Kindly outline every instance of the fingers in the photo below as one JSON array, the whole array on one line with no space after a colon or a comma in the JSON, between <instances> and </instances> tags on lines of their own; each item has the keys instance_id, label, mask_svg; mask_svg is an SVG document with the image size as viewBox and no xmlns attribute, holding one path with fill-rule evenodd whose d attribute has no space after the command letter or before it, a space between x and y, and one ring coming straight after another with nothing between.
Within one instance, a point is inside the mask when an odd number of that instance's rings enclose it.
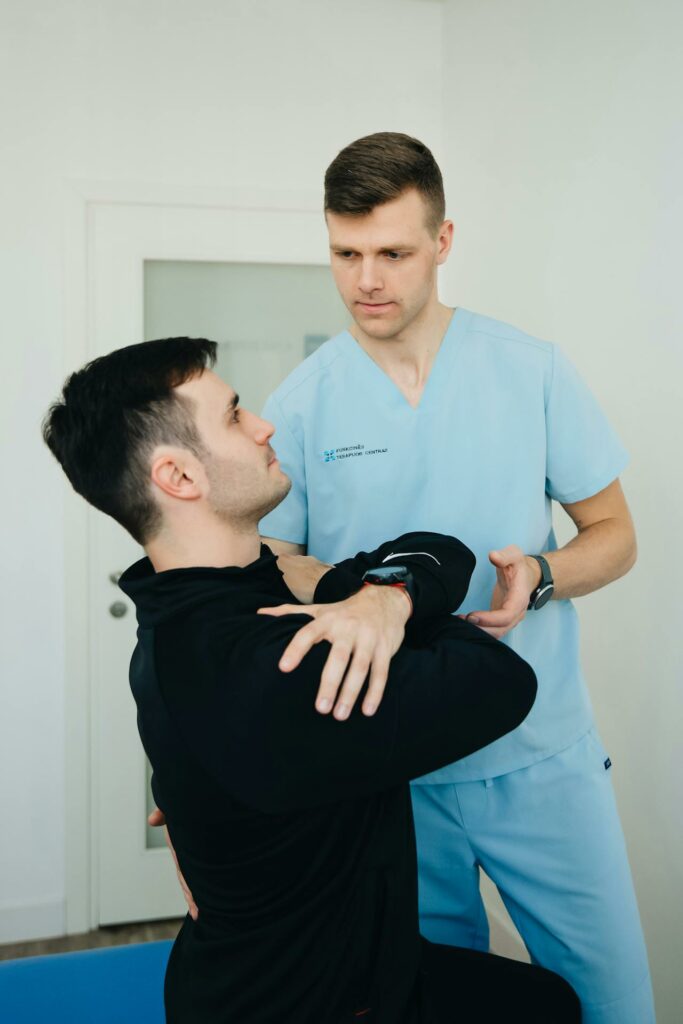
<instances>
[{"instance_id":1,"label":"fingers","mask_svg":"<svg viewBox=\"0 0 683 1024\"><path fill-rule=\"evenodd\" d=\"M520 619L519 612L503 608L498 610L482 611L473 612L466 616L466 621L484 628L494 627L501 628L509 628Z\"/></svg>"},{"instance_id":2,"label":"fingers","mask_svg":"<svg viewBox=\"0 0 683 1024\"><path fill-rule=\"evenodd\" d=\"M338 642L332 647L323 672L316 702L316 709L322 714L328 713L334 705L334 718L344 722L350 715L370 672L368 689L362 704L362 711L367 717L374 714L382 700L389 672L390 654L382 645L374 650L367 643L356 649L352 656L352 646L348 643Z\"/></svg>"},{"instance_id":3,"label":"fingers","mask_svg":"<svg viewBox=\"0 0 683 1024\"><path fill-rule=\"evenodd\" d=\"M524 558L524 554L521 548L517 545L509 545L502 549L489 552L489 559L494 566L501 567L506 567L519 560Z\"/></svg>"},{"instance_id":4,"label":"fingers","mask_svg":"<svg viewBox=\"0 0 683 1024\"><path fill-rule=\"evenodd\" d=\"M164 826L166 822L165 816L162 811L156 808L148 815L147 822L152 827L157 827Z\"/></svg>"},{"instance_id":5,"label":"fingers","mask_svg":"<svg viewBox=\"0 0 683 1024\"><path fill-rule=\"evenodd\" d=\"M352 651L352 646L350 642L340 639L333 643L329 653L321 676L321 680L315 704L316 708L320 713L325 714L331 710L335 702L341 684L348 666ZM336 709L334 717L341 718L349 717Z\"/></svg>"},{"instance_id":6,"label":"fingers","mask_svg":"<svg viewBox=\"0 0 683 1024\"><path fill-rule=\"evenodd\" d=\"M526 609L526 604L523 610L506 608L488 611L478 611L468 614L465 619L496 638L500 639L513 629L525 617Z\"/></svg>"},{"instance_id":7,"label":"fingers","mask_svg":"<svg viewBox=\"0 0 683 1024\"><path fill-rule=\"evenodd\" d=\"M374 715L383 697L387 681L390 664L390 657L388 652L376 651L373 658L368 690L362 705L363 713L368 716Z\"/></svg>"},{"instance_id":8,"label":"fingers","mask_svg":"<svg viewBox=\"0 0 683 1024\"><path fill-rule=\"evenodd\" d=\"M282 672L289 672L296 668L307 653L322 637L322 630L315 620L297 631L280 658L279 667Z\"/></svg>"},{"instance_id":9,"label":"fingers","mask_svg":"<svg viewBox=\"0 0 683 1024\"><path fill-rule=\"evenodd\" d=\"M482 631L495 638L500 640L510 631L509 629L490 627L480 627Z\"/></svg>"},{"instance_id":10,"label":"fingers","mask_svg":"<svg viewBox=\"0 0 683 1024\"><path fill-rule=\"evenodd\" d=\"M188 907L188 911L193 920L197 920L199 915L198 908L194 900L191 892L187 884L181 871L175 850L171 841L167 827L165 830L165 840L173 858L179 883L186 903Z\"/></svg>"},{"instance_id":11,"label":"fingers","mask_svg":"<svg viewBox=\"0 0 683 1024\"><path fill-rule=\"evenodd\" d=\"M334 710L334 717L340 721L347 720L355 704L359 693L364 684L370 670L371 652L361 648L356 650L347 673Z\"/></svg>"},{"instance_id":12,"label":"fingers","mask_svg":"<svg viewBox=\"0 0 683 1024\"><path fill-rule=\"evenodd\" d=\"M322 673L315 703L316 710L323 715L334 709L334 717L341 721L348 718L370 673L368 691L363 702L363 712L367 715L374 714L382 699L388 675L391 656L399 648L402 638L405 615L397 617L393 601L380 601L376 593L371 602L366 594L363 599L358 595L336 605L286 605L259 608L259 613L277 616L292 614L309 614L313 620L301 627L290 641L279 661L281 671L290 672L297 668L314 645L324 640L331 645ZM405 612L405 597L400 598L401 611Z\"/></svg>"},{"instance_id":13,"label":"fingers","mask_svg":"<svg viewBox=\"0 0 683 1024\"><path fill-rule=\"evenodd\" d=\"M270 615L276 617L292 614L312 614L312 609L317 609L317 605L284 604L277 606L257 608L257 614Z\"/></svg>"}]
</instances>

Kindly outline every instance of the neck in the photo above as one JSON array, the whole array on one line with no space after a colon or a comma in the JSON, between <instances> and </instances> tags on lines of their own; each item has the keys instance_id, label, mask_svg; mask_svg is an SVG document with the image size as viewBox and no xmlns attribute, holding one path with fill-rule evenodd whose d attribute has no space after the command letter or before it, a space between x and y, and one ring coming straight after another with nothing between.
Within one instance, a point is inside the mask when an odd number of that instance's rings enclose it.
<instances>
[{"instance_id":1,"label":"neck","mask_svg":"<svg viewBox=\"0 0 683 1024\"><path fill-rule=\"evenodd\" d=\"M453 310L439 302L435 296L405 328L398 333L389 337L379 339L368 336L355 322L351 330L352 335L376 363L391 376L400 375L406 377L412 387L420 387L426 380L453 314Z\"/></svg>"},{"instance_id":2,"label":"neck","mask_svg":"<svg viewBox=\"0 0 683 1024\"><path fill-rule=\"evenodd\" d=\"M260 539L257 523L233 524L213 518L200 522L184 523L182 529L173 524L167 526L151 541L147 544L145 550L156 572L178 568L207 567L222 568L228 566L244 567L257 560L260 554Z\"/></svg>"},{"instance_id":3,"label":"neck","mask_svg":"<svg viewBox=\"0 0 683 1024\"><path fill-rule=\"evenodd\" d=\"M364 332L352 332L359 344L392 381L413 408L418 407L435 359L453 314L453 310L439 303L435 296L435 306L423 311L401 332L389 337L380 339L368 338Z\"/></svg>"}]
</instances>

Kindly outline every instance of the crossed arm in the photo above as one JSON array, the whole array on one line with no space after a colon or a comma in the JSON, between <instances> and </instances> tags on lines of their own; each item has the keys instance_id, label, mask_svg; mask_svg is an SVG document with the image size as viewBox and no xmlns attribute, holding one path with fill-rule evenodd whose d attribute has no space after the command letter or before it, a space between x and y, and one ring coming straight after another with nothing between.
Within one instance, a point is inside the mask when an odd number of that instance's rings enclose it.
<instances>
[{"instance_id":1,"label":"crossed arm","mask_svg":"<svg viewBox=\"0 0 683 1024\"><path fill-rule=\"evenodd\" d=\"M325 639L332 645L316 700L316 708L322 714L332 711L339 720L347 718L369 673L369 685L361 708L366 715L374 714L384 693L390 660L400 645L409 613L404 595L391 588L365 588L347 600L334 604L316 604L311 601L317 584L330 567L310 557L302 558L304 546L271 538L263 539L277 555L288 587L306 607L288 605L260 610L265 614L281 615L303 610L314 619L297 633L279 661L283 673L295 669L312 646ZM632 519L619 480L614 480L607 488L584 500L562 506L577 527L577 534L568 544L554 552L541 552L549 562L555 583L554 600L586 595L621 577L633 566L636 556L636 540ZM470 612L466 619L499 639L525 618L530 595L541 579L538 563L514 544L488 554L497 576L489 609Z\"/></svg>"}]
</instances>

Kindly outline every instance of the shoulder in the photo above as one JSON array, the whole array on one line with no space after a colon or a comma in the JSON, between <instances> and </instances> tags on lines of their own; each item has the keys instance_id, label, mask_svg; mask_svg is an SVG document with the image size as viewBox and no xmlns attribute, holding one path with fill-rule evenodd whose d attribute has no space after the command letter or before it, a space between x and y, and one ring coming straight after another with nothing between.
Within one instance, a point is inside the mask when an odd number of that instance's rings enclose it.
<instances>
[{"instance_id":1,"label":"shoulder","mask_svg":"<svg viewBox=\"0 0 683 1024\"><path fill-rule=\"evenodd\" d=\"M555 346L550 342L536 337L511 324L477 313L469 313L467 335L470 343L486 349L496 356L506 356L512 359L535 362L544 366L551 366L553 361Z\"/></svg>"},{"instance_id":2,"label":"shoulder","mask_svg":"<svg viewBox=\"0 0 683 1024\"><path fill-rule=\"evenodd\" d=\"M263 694L283 679L277 663L296 631L312 620L306 613L294 613L283 616L260 615L253 611L235 612L228 602L216 601L210 606L200 606L182 621L171 620L155 628L155 660L159 679L165 698L179 707L206 705L207 701L236 702L240 707L257 706ZM192 686L187 685L188 679L192 679Z\"/></svg>"},{"instance_id":3,"label":"shoulder","mask_svg":"<svg viewBox=\"0 0 683 1024\"><path fill-rule=\"evenodd\" d=\"M269 402L275 402L285 409L294 402L299 403L317 391L323 381L328 380L338 372L341 364L345 362L350 337L346 332L342 332L324 343L293 370L270 396Z\"/></svg>"}]
</instances>

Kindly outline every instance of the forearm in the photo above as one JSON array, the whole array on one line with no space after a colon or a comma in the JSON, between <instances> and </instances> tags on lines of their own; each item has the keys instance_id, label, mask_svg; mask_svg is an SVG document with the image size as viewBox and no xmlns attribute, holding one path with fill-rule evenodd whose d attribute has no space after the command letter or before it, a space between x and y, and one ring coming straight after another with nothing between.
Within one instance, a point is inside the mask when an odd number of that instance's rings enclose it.
<instances>
[{"instance_id":1,"label":"forearm","mask_svg":"<svg viewBox=\"0 0 683 1024\"><path fill-rule=\"evenodd\" d=\"M362 584L364 571L386 562L405 563L413 574L416 598L415 617L423 620L437 614L454 611L464 599L475 563L474 555L459 541L449 536L426 531L418 531L404 534L392 541L386 542L372 552L360 552L332 567L311 556L301 556L296 545L266 537L262 538L278 557L278 564L291 591L304 604L316 603L325 604L341 601L356 593Z\"/></svg>"},{"instance_id":2,"label":"forearm","mask_svg":"<svg viewBox=\"0 0 683 1024\"><path fill-rule=\"evenodd\" d=\"M433 617L454 612L464 598L475 563L474 555L456 538L428 532L417 532L404 535L370 552L361 552L331 568L310 557L278 556L278 565L283 574L285 583L313 620L298 631L280 658L279 667L282 672L292 672L314 645L325 639L332 645L319 685L315 708L323 715L332 711L339 721L347 719L367 679L369 680L362 706L365 716L373 716L382 701L390 662L404 638L407 621L411 619L411 632ZM384 564L407 567L411 577L406 582L406 588L389 586L363 586L363 577L368 570ZM260 608L260 613L281 615L296 612L296 605L282 604L275 608Z\"/></svg>"},{"instance_id":3,"label":"forearm","mask_svg":"<svg viewBox=\"0 0 683 1024\"><path fill-rule=\"evenodd\" d=\"M636 544L635 533L631 521L623 518L613 518L594 523L580 530L574 538L560 549L550 552L541 552L550 566L554 581L553 599L558 600L583 596L603 587L624 575L631 569L636 559ZM527 558L534 575L534 588L540 580L540 568L534 559Z\"/></svg>"},{"instance_id":4,"label":"forearm","mask_svg":"<svg viewBox=\"0 0 683 1024\"><path fill-rule=\"evenodd\" d=\"M231 765L225 777L236 797L269 813L280 813L380 791L428 773L474 752L517 727L528 713L535 697L536 683L533 671L514 651L454 616L442 615L425 625L426 646L402 648L393 660L386 695L374 717L354 713L343 725L329 716L312 716L310 709L328 651L326 643L317 644L286 680L274 668L293 627L291 621L270 626L270 643L248 640L250 663L250 692L258 692L258 720L242 726L250 742L240 753L239 770L232 769L236 752L226 743L220 748ZM217 711L211 720L223 720Z\"/></svg>"},{"instance_id":5,"label":"forearm","mask_svg":"<svg viewBox=\"0 0 683 1024\"><path fill-rule=\"evenodd\" d=\"M474 555L462 543L450 536L427 532L413 532L381 545L372 552L360 552L355 556L340 563L326 576L322 576L316 591L316 601L342 600L358 589L364 572L380 564L405 564L413 574L416 594L415 618L422 619L454 611L464 599L475 563Z\"/></svg>"}]
</instances>

